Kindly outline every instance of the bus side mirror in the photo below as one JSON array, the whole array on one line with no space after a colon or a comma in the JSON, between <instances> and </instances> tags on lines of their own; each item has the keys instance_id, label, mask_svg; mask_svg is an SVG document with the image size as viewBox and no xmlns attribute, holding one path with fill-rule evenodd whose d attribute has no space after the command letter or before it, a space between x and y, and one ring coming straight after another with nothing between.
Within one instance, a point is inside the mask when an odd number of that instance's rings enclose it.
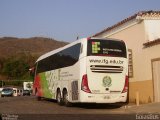
<instances>
[{"instance_id":1,"label":"bus side mirror","mask_svg":"<svg viewBox=\"0 0 160 120\"><path fill-rule=\"evenodd\" d=\"M33 76L34 76L35 71L35 67L33 67L29 69L30 75Z\"/></svg>"}]
</instances>

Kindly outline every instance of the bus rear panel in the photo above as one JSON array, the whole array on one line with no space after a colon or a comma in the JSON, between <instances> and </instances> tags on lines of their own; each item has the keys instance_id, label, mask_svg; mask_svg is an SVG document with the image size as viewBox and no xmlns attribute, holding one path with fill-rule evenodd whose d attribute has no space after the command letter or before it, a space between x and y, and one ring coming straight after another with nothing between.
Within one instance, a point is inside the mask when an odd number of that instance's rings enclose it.
<instances>
[{"instance_id":1,"label":"bus rear panel","mask_svg":"<svg viewBox=\"0 0 160 120\"><path fill-rule=\"evenodd\" d=\"M113 40L112 40L91 39L87 41L87 48L86 53L87 51L86 57L84 58L86 61L86 66L84 62L84 64L86 67L86 72L84 72L82 76L80 98L80 102L95 103L111 103L122 102L126 102L127 98L128 84L128 65L127 52L125 44L123 41Z\"/></svg>"}]
</instances>

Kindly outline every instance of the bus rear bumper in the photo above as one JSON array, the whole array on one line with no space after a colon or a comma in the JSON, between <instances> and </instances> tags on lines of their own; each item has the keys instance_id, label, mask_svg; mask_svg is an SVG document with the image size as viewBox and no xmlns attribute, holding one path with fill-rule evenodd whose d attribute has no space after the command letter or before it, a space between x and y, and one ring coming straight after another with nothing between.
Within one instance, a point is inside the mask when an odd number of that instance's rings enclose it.
<instances>
[{"instance_id":1,"label":"bus rear bumper","mask_svg":"<svg viewBox=\"0 0 160 120\"><path fill-rule=\"evenodd\" d=\"M127 91L126 93L116 94L96 94L84 93L80 98L80 102L83 103L113 103L126 102L127 100Z\"/></svg>"}]
</instances>

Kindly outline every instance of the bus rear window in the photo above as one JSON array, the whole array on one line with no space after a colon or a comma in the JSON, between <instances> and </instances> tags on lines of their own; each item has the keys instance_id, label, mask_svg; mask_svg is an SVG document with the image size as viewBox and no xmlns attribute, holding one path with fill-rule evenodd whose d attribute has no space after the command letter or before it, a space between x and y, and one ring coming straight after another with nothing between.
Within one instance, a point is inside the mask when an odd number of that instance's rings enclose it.
<instances>
[{"instance_id":1,"label":"bus rear window","mask_svg":"<svg viewBox=\"0 0 160 120\"><path fill-rule=\"evenodd\" d=\"M111 40L104 40L94 39L90 39L92 40L88 40L87 55L88 56L104 56L119 57L125 57L125 59L127 55L126 54L126 48L125 43L121 41Z\"/></svg>"}]
</instances>

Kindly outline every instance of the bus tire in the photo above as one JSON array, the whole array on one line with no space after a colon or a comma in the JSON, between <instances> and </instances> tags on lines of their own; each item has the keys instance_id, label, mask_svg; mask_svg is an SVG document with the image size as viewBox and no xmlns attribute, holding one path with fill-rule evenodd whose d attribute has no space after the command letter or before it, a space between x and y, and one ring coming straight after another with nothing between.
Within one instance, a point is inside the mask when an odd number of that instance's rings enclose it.
<instances>
[{"instance_id":1,"label":"bus tire","mask_svg":"<svg viewBox=\"0 0 160 120\"><path fill-rule=\"evenodd\" d=\"M56 98L57 102L59 105L63 105L61 94L60 90L58 90L57 93L57 97Z\"/></svg>"},{"instance_id":2,"label":"bus tire","mask_svg":"<svg viewBox=\"0 0 160 120\"><path fill-rule=\"evenodd\" d=\"M64 90L63 93L63 101L65 106L67 107L71 107L72 105L68 100L68 94L67 90Z\"/></svg>"}]
</instances>

